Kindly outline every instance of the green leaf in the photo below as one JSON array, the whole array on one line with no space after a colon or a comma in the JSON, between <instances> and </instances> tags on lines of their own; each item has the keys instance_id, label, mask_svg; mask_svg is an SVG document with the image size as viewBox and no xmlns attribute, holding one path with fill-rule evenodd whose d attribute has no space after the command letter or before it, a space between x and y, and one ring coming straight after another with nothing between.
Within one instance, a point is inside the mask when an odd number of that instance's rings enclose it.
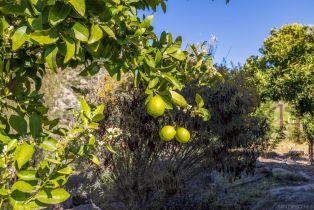
<instances>
[{"instance_id":1,"label":"green leaf","mask_svg":"<svg viewBox=\"0 0 314 210\"><path fill-rule=\"evenodd\" d=\"M57 59L58 47L56 46L50 46L48 47L47 47L44 53L44 56L47 63L50 69L56 71L57 69Z\"/></svg>"},{"instance_id":2,"label":"green leaf","mask_svg":"<svg viewBox=\"0 0 314 210\"><path fill-rule=\"evenodd\" d=\"M9 120L9 122L12 128L21 135L25 135L27 132L27 123L25 119L23 117L15 115L12 115Z\"/></svg>"},{"instance_id":3,"label":"green leaf","mask_svg":"<svg viewBox=\"0 0 314 210\"><path fill-rule=\"evenodd\" d=\"M35 41L39 43L40 44L45 45L49 45L57 42L59 38L57 34L52 30L42 30L38 31L33 32L35 33L30 34L30 38Z\"/></svg>"},{"instance_id":4,"label":"green leaf","mask_svg":"<svg viewBox=\"0 0 314 210\"><path fill-rule=\"evenodd\" d=\"M63 39L66 45L66 54L64 59L64 63L66 63L70 61L75 55L76 47L74 40L69 38L63 37Z\"/></svg>"},{"instance_id":5,"label":"green leaf","mask_svg":"<svg viewBox=\"0 0 314 210\"><path fill-rule=\"evenodd\" d=\"M25 8L19 5L14 5L8 4L0 7L0 12L1 12L8 15L24 15L22 16L29 15L25 13Z\"/></svg>"},{"instance_id":6,"label":"green leaf","mask_svg":"<svg viewBox=\"0 0 314 210\"><path fill-rule=\"evenodd\" d=\"M58 141L54 139L50 138L46 138L39 146L44 149L48 151L53 151L57 150L57 145Z\"/></svg>"},{"instance_id":7,"label":"green leaf","mask_svg":"<svg viewBox=\"0 0 314 210\"><path fill-rule=\"evenodd\" d=\"M12 187L11 191L18 190L25 193L30 193L34 191L35 189L35 187L28 183L24 181L18 181L14 183Z\"/></svg>"},{"instance_id":8,"label":"green leaf","mask_svg":"<svg viewBox=\"0 0 314 210\"><path fill-rule=\"evenodd\" d=\"M135 87L138 87L141 79L141 75L138 69L137 68L134 72L134 83Z\"/></svg>"},{"instance_id":9,"label":"green leaf","mask_svg":"<svg viewBox=\"0 0 314 210\"><path fill-rule=\"evenodd\" d=\"M89 139L89 143L87 144L91 145L94 145L96 141L96 138L93 134Z\"/></svg>"},{"instance_id":10,"label":"green leaf","mask_svg":"<svg viewBox=\"0 0 314 210\"><path fill-rule=\"evenodd\" d=\"M169 54L170 56L176 59L181 61L186 59L186 55L185 54L182 50L179 50L174 53L172 54Z\"/></svg>"},{"instance_id":11,"label":"green leaf","mask_svg":"<svg viewBox=\"0 0 314 210\"><path fill-rule=\"evenodd\" d=\"M29 122L30 130L31 134L34 138L39 137L42 131L42 125L40 116L36 113L34 111L30 117Z\"/></svg>"},{"instance_id":12,"label":"green leaf","mask_svg":"<svg viewBox=\"0 0 314 210\"><path fill-rule=\"evenodd\" d=\"M24 170L17 173L18 178L22 180L30 181L34 180L38 180L37 176L37 172L36 170L29 168L31 169Z\"/></svg>"},{"instance_id":13,"label":"green leaf","mask_svg":"<svg viewBox=\"0 0 314 210\"><path fill-rule=\"evenodd\" d=\"M97 107L93 112L93 114L92 121L94 122L98 122L104 119L104 111L105 107L103 104L98 106Z\"/></svg>"},{"instance_id":14,"label":"green leaf","mask_svg":"<svg viewBox=\"0 0 314 210\"><path fill-rule=\"evenodd\" d=\"M170 93L168 92L170 91L165 91L165 93L160 93L160 95L164 101L166 105L166 109L172 110L173 108L173 106Z\"/></svg>"},{"instance_id":15,"label":"green leaf","mask_svg":"<svg viewBox=\"0 0 314 210\"><path fill-rule=\"evenodd\" d=\"M107 150L114 154L116 154L116 150L115 152L111 145L107 144L105 146ZM96 164L97 164L97 163L96 162Z\"/></svg>"},{"instance_id":16,"label":"green leaf","mask_svg":"<svg viewBox=\"0 0 314 210\"><path fill-rule=\"evenodd\" d=\"M16 162L19 169L25 165L32 157L34 153L34 145L31 145L25 142L24 143L18 146L14 153L14 159Z\"/></svg>"},{"instance_id":17,"label":"green leaf","mask_svg":"<svg viewBox=\"0 0 314 210\"><path fill-rule=\"evenodd\" d=\"M17 209L22 210L31 210L35 209L38 210L43 209L47 209L51 206L50 205L41 203L37 201L31 201L26 204L24 203L23 202L22 206Z\"/></svg>"},{"instance_id":18,"label":"green leaf","mask_svg":"<svg viewBox=\"0 0 314 210\"><path fill-rule=\"evenodd\" d=\"M10 193L9 189L7 189L3 186L0 190L0 195L5 196L9 194L10 194Z\"/></svg>"},{"instance_id":19,"label":"green leaf","mask_svg":"<svg viewBox=\"0 0 314 210\"><path fill-rule=\"evenodd\" d=\"M93 24L91 28L90 37L88 41L88 44L91 44L96 42L103 38L103 32L101 28L97 25Z\"/></svg>"},{"instance_id":20,"label":"green leaf","mask_svg":"<svg viewBox=\"0 0 314 210\"><path fill-rule=\"evenodd\" d=\"M27 26L23 26L21 27L16 30L11 38L12 42L12 50L14 51L20 48L29 38L26 32L27 32Z\"/></svg>"},{"instance_id":21,"label":"green leaf","mask_svg":"<svg viewBox=\"0 0 314 210\"><path fill-rule=\"evenodd\" d=\"M168 73L162 73L162 76L175 87L179 90L180 90L184 87L183 86L179 80L178 80L170 74Z\"/></svg>"},{"instance_id":22,"label":"green leaf","mask_svg":"<svg viewBox=\"0 0 314 210\"><path fill-rule=\"evenodd\" d=\"M84 25L78 22L77 22L73 25L72 30L73 34L74 32L74 37L79 40L84 42L88 42L89 38L89 29Z\"/></svg>"},{"instance_id":23,"label":"green leaf","mask_svg":"<svg viewBox=\"0 0 314 210\"><path fill-rule=\"evenodd\" d=\"M202 98L199 94L196 94L195 99L195 100L197 104L198 109L199 108L202 108L204 106L204 102Z\"/></svg>"},{"instance_id":24,"label":"green leaf","mask_svg":"<svg viewBox=\"0 0 314 210\"><path fill-rule=\"evenodd\" d=\"M20 209L24 210L23 204L27 199L26 195L28 194L22 192L18 190L14 190L10 195L9 200L10 204L11 204L14 210L20 210Z\"/></svg>"},{"instance_id":25,"label":"green leaf","mask_svg":"<svg viewBox=\"0 0 314 210\"><path fill-rule=\"evenodd\" d=\"M8 153L9 152L15 149L18 143L18 140L16 139L12 139L14 140L9 141L7 151L8 149Z\"/></svg>"},{"instance_id":26,"label":"green leaf","mask_svg":"<svg viewBox=\"0 0 314 210\"><path fill-rule=\"evenodd\" d=\"M82 76L92 76L98 73L100 69L97 63L98 62L94 62L92 63L88 66L81 72L80 73L79 75Z\"/></svg>"},{"instance_id":27,"label":"green leaf","mask_svg":"<svg viewBox=\"0 0 314 210\"><path fill-rule=\"evenodd\" d=\"M116 40L117 39L115 35L115 34L112 29L111 30L108 26L104 25L101 25L101 27L107 35L111 38L112 38Z\"/></svg>"},{"instance_id":28,"label":"green leaf","mask_svg":"<svg viewBox=\"0 0 314 210\"><path fill-rule=\"evenodd\" d=\"M154 59L153 59L149 56L145 56L145 58L144 59L146 64L150 67L155 68L156 65Z\"/></svg>"},{"instance_id":29,"label":"green leaf","mask_svg":"<svg viewBox=\"0 0 314 210\"><path fill-rule=\"evenodd\" d=\"M211 117L209 110L208 110L204 108L200 108L196 110L196 113L201 117L203 117L201 118L205 121L209 121L209 120Z\"/></svg>"},{"instance_id":30,"label":"green leaf","mask_svg":"<svg viewBox=\"0 0 314 210\"><path fill-rule=\"evenodd\" d=\"M68 166L69 167L66 167L57 171L58 173L68 175L75 174L76 172L72 167Z\"/></svg>"},{"instance_id":31,"label":"green leaf","mask_svg":"<svg viewBox=\"0 0 314 210\"><path fill-rule=\"evenodd\" d=\"M27 21L31 28L35 30L42 30L43 28L43 22L42 15L39 16L34 18L32 17L33 18L28 18Z\"/></svg>"},{"instance_id":32,"label":"green leaf","mask_svg":"<svg viewBox=\"0 0 314 210\"><path fill-rule=\"evenodd\" d=\"M93 129L98 129L99 127L99 123L94 122L90 122L92 123L88 124L88 128Z\"/></svg>"},{"instance_id":33,"label":"green leaf","mask_svg":"<svg viewBox=\"0 0 314 210\"><path fill-rule=\"evenodd\" d=\"M48 19L51 25L56 25L61 22L65 20L65 19L69 14L71 10L71 7L58 1L54 6L50 8Z\"/></svg>"},{"instance_id":34,"label":"green leaf","mask_svg":"<svg viewBox=\"0 0 314 210\"><path fill-rule=\"evenodd\" d=\"M155 78L149 81L148 87L151 89L155 87L159 82L159 79L160 78L156 77Z\"/></svg>"},{"instance_id":35,"label":"green leaf","mask_svg":"<svg viewBox=\"0 0 314 210\"><path fill-rule=\"evenodd\" d=\"M97 156L96 157L93 153L91 156L90 154L90 160L97 165L100 165L100 161Z\"/></svg>"},{"instance_id":36,"label":"green leaf","mask_svg":"<svg viewBox=\"0 0 314 210\"><path fill-rule=\"evenodd\" d=\"M167 55L168 54L176 53L181 47L182 43L182 37L180 36L178 37L177 37L174 44L169 47L166 51Z\"/></svg>"},{"instance_id":37,"label":"green leaf","mask_svg":"<svg viewBox=\"0 0 314 210\"><path fill-rule=\"evenodd\" d=\"M140 26L144 28L149 28L151 25L154 19L154 17L155 16L151 15L146 17L145 18L141 23Z\"/></svg>"},{"instance_id":38,"label":"green leaf","mask_svg":"<svg viewBox=\"0 0 314 210\"><path fill-rule=\"evenodd\" d=\"M11 141L12 141L10 137L0 132L0 141L5 144L7 144Z\"/></svg>"},{"instance_id":39,"label":"green leaf","mask_svg":"<svg viewBox=\"0 0 314 210\"><path fill-rule=\"evenodd\" d=\"M41 190L37 195L36 193L35 199L43 203L48 204L57 204L67 200L70 196L70 195L65 189L59 188L61 189L47 189Z\"/></svg>"},{"instance_id":40,"label":"green leaf","mask_svg":"<svg viewBox=\"0 0 314 210\"><path fill-rule=\"evenodd\" d=\"M171 99L174 104L180 107L185 108L189 105L188 104L184 97L180 94L174 91L170 91L171 95Z\"/></svg>"},{"instance_id":41,"label":"green leaf","mask_svg":"<svg viewBox=\"0 0 314 210\"><path fill-rule=\"evenodd\" d=\"M86 101L82 96L80 99L80 102L81 108L85 116L89 118L91 117L91 109L87 102Z\"/></svg>"},{"instance_id":42,"label":"green leaf","mask_svg":"<svg viewBox=\"0 0 314 210\"><path fill-rule=\"evenodd\" d=\"M85 14L86 7L85 0L69 0L69 2L77 12L79 14L82 16L86 15Z\"/></svg>"}]
</instances>

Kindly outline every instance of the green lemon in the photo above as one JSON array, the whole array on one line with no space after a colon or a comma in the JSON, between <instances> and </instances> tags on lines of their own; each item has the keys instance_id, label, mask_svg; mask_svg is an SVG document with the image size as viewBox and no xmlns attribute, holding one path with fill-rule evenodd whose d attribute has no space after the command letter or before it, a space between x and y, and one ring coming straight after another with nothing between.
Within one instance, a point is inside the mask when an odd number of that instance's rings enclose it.
<instances>
[{"instance_id":1,"label":"green lemon","mask_svg":"<svg viewBox=\"0 0 314 210\"><path fill-rule=\"evenodd\" d=\"M155 117L155 118L163 115L165 111L166 107L166 105L163 99L158 95L152 97L148 103L146 107L147 113L151 116Z\"/></svg>"},{"instance_id":2,"label":"green lemon","mask_svg":"<svg viewBox=\"0 0 314 210\"><path fill-rule=\"evenodd\" d=\"M185 128L180 127L180 129L179 127L176 131L176 140L181 143L187 143L190 139L190 132Z\"/></svg>"},{"instance_id":3,"label":"green lemon","mask_svg":"<svg viewBox=\"0 0 314 210\"><path fill-rule=\"evenodd\" d=\"M160 138L164 141L172 141L170 140L174 139L175 135L176 135L176 131L174 127L169 125L164 126L160 131L159 134Z\"/></svg>"}]
</instances>

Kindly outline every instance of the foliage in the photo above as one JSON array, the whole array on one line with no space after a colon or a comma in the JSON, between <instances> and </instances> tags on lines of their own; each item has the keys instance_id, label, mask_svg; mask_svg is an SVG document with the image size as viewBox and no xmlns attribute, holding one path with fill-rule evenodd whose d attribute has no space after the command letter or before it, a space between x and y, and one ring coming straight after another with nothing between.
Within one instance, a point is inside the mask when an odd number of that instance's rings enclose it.
<instances>
[{"instance_id":1,"label":"foliage","mask_svg":"<svg viewBox=\"0 0 314 210\"><path fill-rule=\"evenodd\" d=\"M206 108L207 106L211 114L211 118L207 126L207 130L211 131L211 134L219 139L221 143L221 148L214 153L214 157L215 161L221 164L223 171L231 173L235 176L239 176L243 170L248 170L253 169L257 155L265 145L268 139L267 134L269 131L269 119L262 113L258 111L261 104L261 100L258 92L255 86L248 79L251 75L241 69L234 69L230 70L223 67L218 67L221 74L223 75L224 81L223 83L216 83L210 88L202 88L198 91L204 99ZM241 158L242 164L238 163Z\"/></svg>"},{"instance_id":2,"label":"foliage","mask_svg":"<svg viewBox=\"0 0 314 210\"><path fill-rule=\"evenodd\" d=\"M283 100L290 103L295 107L297 114L301 117L314 114L314 60L313 53L314 27L310 26L295 24L286 25L279 29L273 29L270 35L265 41L260 51L262 55L258 57L252 57L247 61L246 68L255 73L256 81L260 87L261 92L264 98L268 97L274 100Z\"/></svg>"},{"instance_id":3,"label":"foliage","mask_svg":"<svg viewBox=\"0 0 314 210\"><path fill-rule=\"evenodd\" d=\"M104 66L112 78L119 80L124 73L131 72L134 76L134 86L143 85L149 97L159 94L167 101L168 109L172 109L173 93L184 88L183 82L200 73L204 79L210 79L215 73L210 57L203 54L189 54L181 49L181 37L174 39L170 33L162 33L159 40L155 34L151 25L153 16L138 18L137 11L141 9L155 9L160 5L165 12L166 8L164 0L150 1L129 0L125 1L115 0L53 0L43 1L14 0L0 2L0 41L1 45L0 54L0 135L1 147L0 175L2 181L0 187L0 206L8 201L16 209L44 208L48 205L61 202L67 199L70 195L62 188L69 176L76 172L72 165L78 158L88 158L98 165L99 159L92 153L96 139L91 133L98 128L98 123L103 117L104 106L90 107L85 100L81 99L81 113L76 115L76 122L73 127L67 128L60 125L57 119L50 120L47 115L47 109L43 103L43 95L39 93L43 77L47 71L53 71L85 65L84 71L80 72L80 76L93 76ZM207 112L201 109L200 115ZM193 111L199 112L198 106Z\"/></svg>"},{"instance_id":4,"label":"foliage","mask_svg":"<svg viewBox=\"0 0 314 210\"><path fill-rule=\"evenodd\" d=\"M174 196L179 195L186 186L196 175L216 169L225 173L230 179L240 176L244 171L249 172L253 170L260 147L264 142L267 129L266 119L255 112L259 104L259 98L254 87L245 82L248 76L243 72L236 72L220 71L226 82L213 84L209 87L198 87L198 80L194 82L190 81L188 86L180 94L185 96L187 104L197 104L201 107L210 109L211 117L205 122L198 116L190 117L194 113L186 109L182 113L182 107L175 106L171 114L155 119L144 112L143 102L145 98L141 90L141 86L137 89L130 89L130 82L133 77L126 77L118 84L107 78L104 82L104 89L101 95L101 101L106 104L106 117L102 123L102 128L97 133L101 136L108 136L108 133L115 131L111 138L106 141L108 145L115 153L109 153L100 148L98 152L101 158L103 169L98 173L98 179L102 183L101 187L106 192L99 198L89 197L100 206L104 208L111 208L112 203L121 203L120 209L150 209L165 206ZM166 123L178 127L186 127L191 131L192 137L190 142L186 144L173 143L160 141L157 131ZM197 91L202 97L193 97ZM127 113L122 110L129 110Z\"/></svg>"}]
</instances>

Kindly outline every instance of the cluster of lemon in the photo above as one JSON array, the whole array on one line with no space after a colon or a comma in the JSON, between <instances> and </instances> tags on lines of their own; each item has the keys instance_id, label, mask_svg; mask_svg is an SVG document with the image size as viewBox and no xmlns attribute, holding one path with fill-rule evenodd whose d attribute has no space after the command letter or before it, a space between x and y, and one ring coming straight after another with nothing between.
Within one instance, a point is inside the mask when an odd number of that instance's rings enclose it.
<instances>
[{"instance_id":1,"label":"cluster of lemon","mask_svg":"<svg viewBox=\"0 0 314 210\"><path fill-rule=\"evenodd\" d=\"M175 127L170 125L163 126L159 133L160 138L165 141L172 141L175 137L177 141L181 143L185 143L189 142L190 138L190 133L186 128L180 127L176 129ZM152 97L147 104L146 108L147 112L150 116L157 117L162 116L164 113L166 109L166 105L163 99L159 95L155 95L157 96Z\"/></svg>"}]
</instances>

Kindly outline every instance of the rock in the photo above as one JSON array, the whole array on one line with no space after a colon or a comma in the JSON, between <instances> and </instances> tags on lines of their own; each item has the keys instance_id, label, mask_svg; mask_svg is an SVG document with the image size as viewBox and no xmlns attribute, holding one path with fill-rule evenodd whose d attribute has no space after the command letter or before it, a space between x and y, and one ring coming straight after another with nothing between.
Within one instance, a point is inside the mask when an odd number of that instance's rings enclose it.
<instances>
[{"instance_id":1,"label":"rock","mask_svg":"<svg viewBox=\"0 0 314 210\"><path fill-rule=\"evenodd\" d=\"M310 181L314 179L305 173L306 172L301 171L297 173L305 179L307 179L307 181Z\"/></svg>"},{"instance_id":2,"label":"rock","mask_svg":"<svg viewBox=\"0 0 314 210\"><path fill-rule=\"evenodd\" d=\"M301 157L305 155L305 152L301 150L300 151L298 150L290 150L286 155L290 157Z\"/></svg>"},{"instance_id":3,"label":"rock","mask_svg":"<svg viewBox=\"0 0 314 210\"><path fill-rule=\"evenodd\" d=\"M285 163L289 165L293 165L298 164L294 159L293 161L290 157L286 159L285 162Z\"/></svg>"},{"instance_id":4,"label":"rock","mask_svg":"<svg viewBox=\"0 0 314 210\"><path fill-rule=\"evenodd\" d=\"M298 173L292 172L282 168L273 168L272 171L273 176L277 179L283 181L308 181L312 179L304 173Z\"/></svg>"},{"instance_id":5,"label":"rock","mask_svg":"<svg viewBox=\"0 0 314 210\"><path fill-rule=\"evenodd\" d=\"M263 199L257 202L251 209L254 210L262 210L266 209L270 210L285 209L283 210L290 209L314 209L314 184L306 184L308 185L295 186L291 186L275 188L270 190L268 196L267 196Z\"/></svg>"},{"instance_id":6,"label":"rock","mask_svg":"<svg viewBox=\"0 0 314 210\"><path fill-rule=\"evenodd\" d=\"M304 185L292 186L288 186L275 188L270 190L270 193L274 196L280 195L281 194L285 192L292 191L290 192L305 191L303 192L307 191L311 191L314 190L314 185L313 183L311 184Z\"/></svg>"},{"instance_id":7,"label":"rock","mask_svg":"<svg viewBox=\"0 0 314 210\"><path fill-rule=\"evenodd\" d=\"M266 166L266 164L262 162L258 161L257 163L256 161L256 168L262 168Z\"/></svg>"},{"instance_id":8,"label":"rock","mask_svg":"<svg viewBox=\"0 0 314 210\"><path fill-rule=\"evenodd\" d=\"M272 171L270 167L263 167L255 169L257 170L257 172L264 174L272 174Z\"/></svg>"},{"instance_id":9,"label":"rock","mask_svg":"<svg viewBox=\"0 0 314 210\"><path fill-rule=\"evenodd\" d=\"M72 210L102 210L102 209L98 207L94 204L84 204L86 205L82 205L74 207Z\"/></svg>"}]
</instances>

